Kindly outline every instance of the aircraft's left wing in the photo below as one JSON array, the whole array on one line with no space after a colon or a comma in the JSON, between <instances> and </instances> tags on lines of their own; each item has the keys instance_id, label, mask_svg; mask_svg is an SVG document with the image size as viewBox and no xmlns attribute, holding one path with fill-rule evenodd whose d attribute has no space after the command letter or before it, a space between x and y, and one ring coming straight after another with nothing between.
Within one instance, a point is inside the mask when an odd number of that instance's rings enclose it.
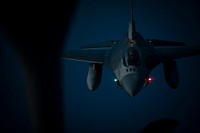
<instances>
[{"instance_id":1,"label":"aircraft's left wing","mask_svg":"<svg viewBox=\"0 0 200 133\"><path fill-rule=\"evenodd\" d=\"M193 46L185 46L179 47L165 48L163 47L159 48L155 48L156 52L158 55L159 56L164 60L176 59L186 57L198 55L200 55L200 45L197 45Z\"/></svg>"},{"instance_id":2,"label":"aircraft's left wing","mask_svg":"<svg viewBox=\"0 0 200 133\"><path fill-rule=\"evenodd\" d=\"M73 50L69 51L65 51L62 56L63 58L73 60L88 62L94 63L98 63L103 64L104 62L104 56L107 50Z\"/></svg>"}]
</instances>

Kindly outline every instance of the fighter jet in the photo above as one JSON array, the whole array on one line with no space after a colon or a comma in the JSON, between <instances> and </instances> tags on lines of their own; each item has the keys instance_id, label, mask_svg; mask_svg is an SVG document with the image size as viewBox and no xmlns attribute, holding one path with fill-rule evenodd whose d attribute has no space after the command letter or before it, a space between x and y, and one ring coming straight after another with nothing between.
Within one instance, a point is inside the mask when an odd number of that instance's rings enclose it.
<instances>
[{"instance_id":1,"label":"fighter jet","mask_svg":"<svg viewBox=\"0 0 200 133\"><path fill-rule=\"evenodd\" d=\"M162 63L163 63L164 75L166 83L173 89L177 88L179 83L179 74L177 64L175 59L183 58L200 54L200 45L192 46L188 46L183 42L169 41L165 40L153 39L144 39L142 35L136 31L135 22L133 18L133 1L131 4L131 19L129 23L128 31L121 39L117 40L111 40L99 43L83 46L79 50L75 50L65 51L62 58L74 60L78 61L89 62L89 69L87 77L87 85L89 90L93 91L97 89L101 81L102 76L103 66L110 68L114 73L116 77L116 81L117 85L121 87L132 97L136 95L153 80L149 76L153 68Z\"/></svg>"}]
</instances>

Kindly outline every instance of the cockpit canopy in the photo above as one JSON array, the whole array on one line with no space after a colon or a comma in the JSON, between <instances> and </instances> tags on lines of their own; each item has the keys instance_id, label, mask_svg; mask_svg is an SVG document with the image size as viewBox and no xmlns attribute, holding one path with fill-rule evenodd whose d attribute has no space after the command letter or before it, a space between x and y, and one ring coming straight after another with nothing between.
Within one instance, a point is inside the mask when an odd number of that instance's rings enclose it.
<instances>
[{"instance_id":1,"label":"cockpit canopy","mask_svg":"<svg viewBox=\"0 0 200 133\"><path fill-rule=\"evenodd\" d=\"M138 49L134 47L130 47L124 52L123 57L123 64L128 67L129 66L139 66L141 61L141 55L139 49Z\"/></svg>"}]
</instances>

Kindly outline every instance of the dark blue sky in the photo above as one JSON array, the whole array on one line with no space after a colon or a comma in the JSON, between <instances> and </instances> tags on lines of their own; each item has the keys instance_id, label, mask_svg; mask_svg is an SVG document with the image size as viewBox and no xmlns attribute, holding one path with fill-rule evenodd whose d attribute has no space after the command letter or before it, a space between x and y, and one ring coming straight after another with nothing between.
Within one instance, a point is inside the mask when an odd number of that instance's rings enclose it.
<instances>
[{"instance_id":1,"label":"dark blue sky","mask_svg":"<svg viewBox=\"0 0 200 133\"><path fill-rule=\"evenodd\" d=\"M149 122L166 118L176 120L180 123L174 132L181 132L200 131L199 124L200 119L199 108L200 101L199 97L200 93L199 77L200 73L199 66L200 56L196 56L177 60L181 79L179 87L175 90L170 89L165 82L163 73L162 64L156 67L151 74L156 80L147 87L142 90L137 96L131 98L120 88L112 81L115 77L110 69L104 67L103 75L101 84L95 92L92 92L87 89L86 80L89 63L62 60L64 99L64 108L66 124L66 130L73 133L81 133L122 132L127 133L140 132ZM144 0L134 0L134 14L137 31L141 33L146 39L159 39L179 41L185 42L190 45L200 44L200 21L198 5L193 1L186 0L180 1ZM115 1L113 0L109 1L105 0L101 1L97 0L90 1L82 0L77 7L72 23L70 33L66 41L65 50L79 49L79 47L85 45L113 39L120 39L125 32L126 34L128 27L128 22L130 18L130 1L119 0Z\"/></svg>"}]
</instances>

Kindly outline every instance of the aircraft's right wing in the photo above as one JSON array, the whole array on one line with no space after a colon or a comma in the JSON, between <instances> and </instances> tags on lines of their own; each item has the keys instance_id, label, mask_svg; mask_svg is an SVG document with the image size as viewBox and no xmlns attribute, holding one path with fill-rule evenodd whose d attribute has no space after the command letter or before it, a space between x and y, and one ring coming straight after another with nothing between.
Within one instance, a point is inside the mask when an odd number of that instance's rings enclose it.
<instances>
[{"instance_id":1,"label":"aircraft's right wing","mask_svg":"<svg viewBox=\"0 0 200 133\"><path fill-rule=\"evenodd\" d=\"M62 56L63 58L72 60L88 62L95 63L104 64L104 56L107 50L108 50L119 42L119 40L108 40L110 41L106 41L94 44L91 44L80 47L81 50L73 50L65 51Z\"/></svg>"},{"instance_id":2,"label":"aircraft's right wing","mask_svg":"<svg viewBox=\"0 0 200 133\"><path fill-rule=\"evenodd\" d=\"M176 59L181 58L187 57L191 56L200 55L200 45L196 45L194 46L187 46L177 47L167 48L163 47L159 48L155 48L156 52L158 55L159 56L164 60Z\"/></svg>"},{"instance_id":3,"label":"aircraft's right wing","mask_svg":"<svg viewBox=\"0 0 200 133\"><path fill-rule=\"evenodd\" d=\"M110 48L115 45L120 41L118 40L111 40L107 41L94 44L91 44L80 47L80 49L95 49L106 48Z\"/></svg>"},{"instance_id":4,"label":"aircraft's right wing","mask_svg":"<svg viewBox=\"0 0 200 133\"><path fill-rule=\"evenodd\" d=\"M107 50L96 50L92 49L94 50L75 50L65 51L62 56L63 58L72 60L81 61L95 63L103 64L104 62L104 56Z\"/></svg>"}]
</instances>

